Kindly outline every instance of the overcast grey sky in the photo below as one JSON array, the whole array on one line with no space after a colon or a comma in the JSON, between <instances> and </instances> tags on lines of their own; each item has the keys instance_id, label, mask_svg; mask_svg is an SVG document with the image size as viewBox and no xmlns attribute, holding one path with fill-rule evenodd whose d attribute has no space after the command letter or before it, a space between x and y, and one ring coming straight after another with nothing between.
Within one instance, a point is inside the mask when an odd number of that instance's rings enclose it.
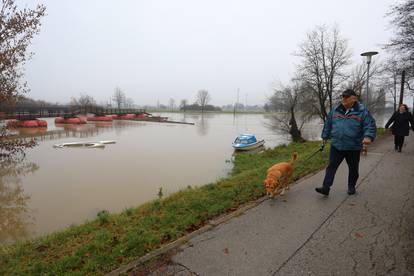
<instances>
[{"instance_id":1,"label":"overcast grey sky","mask_svg":"<svg viewBox=\"0 0 414 276\"><path fill-rule=\"evenodd\" d=\"M390 35L389 19L384 16L395 0L301 0L210 0L206 1L190 0L50 0L38 1L19 0L32 6L35 1L47 5L47 16L44 20L40 35L35 38L32 49L36 54L26 67L26 79L31 89L30 97L56 102L68 102L71 97L84 93L90 94L99 102L108 101L116 86L121 87L127 95L140 105L161 103L167 104L169 98L174 98L177 104L183 98L193 103L198 89L207 89L211 95L213 105L234 104L238 87L243 104L247 95L247 104L263 104L271 92L271 83L275 81L287 82L293 75L297 58L292 55L307 32L319 24L338 24L344 38L348 38L355 62L361 61L360 53L369 50L382 51L380 44L387 42Z\"/></svg>"}]
</instances>

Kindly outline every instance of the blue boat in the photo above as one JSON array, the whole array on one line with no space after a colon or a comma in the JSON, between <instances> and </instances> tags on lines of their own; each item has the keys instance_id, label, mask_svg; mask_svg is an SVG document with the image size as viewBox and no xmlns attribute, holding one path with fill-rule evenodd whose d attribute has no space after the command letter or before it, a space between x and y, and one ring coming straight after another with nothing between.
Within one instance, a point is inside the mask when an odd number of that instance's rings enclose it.
<instances>
[{"instance_id":1,"label":"blue boat","mask_svg":"<svg viewBox=\"0 0 414 276\"><path fill-rule=\"evenodd\" d=\"M241 134L235 139L232 145L234 149L239 150L249 150L257 148L261 146L266 142L263 140L258 141L255 136L256 135L250 134Z\"/></svg>"}]
</instances>

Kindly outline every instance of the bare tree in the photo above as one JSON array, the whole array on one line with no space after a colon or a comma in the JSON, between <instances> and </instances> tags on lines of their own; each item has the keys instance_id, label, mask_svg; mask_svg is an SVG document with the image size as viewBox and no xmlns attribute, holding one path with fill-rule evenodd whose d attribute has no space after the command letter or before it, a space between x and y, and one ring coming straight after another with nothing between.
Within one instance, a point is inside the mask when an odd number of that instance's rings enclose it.
<instances>
[{"instance_id":1,"label":"bare tree","mask_svg":"<svg viewBox=\"0 0 414 276\"><path fill-rule=\"evenodd\" d=\"M188 105L188 101L186 99L182 99L180 103L180 109L182 109L185 113L186 107Z\"/></svg>"},{"instance_id":2,"label":"bare tree","mask_svg":"<svg viewBox=\"0 0 414 276\"><path fill-rule=\"evenodd\" d=\"M13 103L19 96L28 91L26 82L22 82L21 79L24 75L23 70L23 65L34 54L27 51L28 46L30 45L33 37L40 32L41 20L45 13L45 6L39 5L33 9L27 9L19 10L14 0L1 0L0 15L0 102L6 102Z\"/></svg>"},{"instance_id":3,"label":"bare tree","mask_svg":"<svg viewBox=\"0 0 414 276\"><path fill-rule=\"evenodd\" d=\"M393 6L388 14L388 16L392 17L391 23L393 24L396 30L393 37L390 42L386 47L400 56L400 61L404 64L401 64L403 68L409 71L414 72L414 0L406 0L400 3Z\"/></svg>"},{"instance_id":4,"label":"bare tree","mask_svg":"<svg viewBox=\"0 0 414 276\"><path fill-rule=\"evenodd\" d=\"M390 56L384 63L381 72L381 86L387 91L388 91L393 100L393 106L395 112L397 110L398 94L398 88L400 84L400 80L401 68L399 61L396 56Z\"/></svg>"},{"instance_id":5,"label":"bare tree","mask_svg":"<svg viewBox=\"0 0 414 276\"><path fill-rule=\"evenodd\" d=\"M175 100L172 98L170 98L169 101L169 106L171 111L173 111L175 106Z\"/></svg>"},{"instance_id":6,"label":"bare tree","mask_svg":"<svg viewBox=\"0 0 414 276\"><path fill-rule=\"evenodd\" d=\"M317 26L314 30L308 33L304 42L299 45L299 51L295 54L301 58L301 62L298 66L299 77L305 84L313 95L312 99L316 99L312 103L320 118L325 122L328 112L327 107L332 110L335 89L347 78L343 72L345 66L349 63L350 57L347 41L341 37L338 26L329 28L325 26Z\"/></svg>"},{"instance_id":7,"label":"bare tree","mask_svg":"<svg viewBox=\"0 0 414 276\"><path fill-rule=\"evenodd\" d=\"M208 104L211 99L208 91L203 89L198 91L197 96L196 103L197 103L201 106L202 114L204 111L204 109L207 104Z\"/></svg>"},{"instance_id":8,"label":"bare tree","mask_svg":"<svg viewBox=\"0 0 414 276\"><path fill-rule=\"evenodd\" d=\"M19 10L14 0L1 0L0 15L0 103L15 103L22 95L28 91L26 82L20 81L24 74L23 69L25 62L34 54L27 51L27 49L31 43L33 36L39 33L41 24L40 20L45 16L45 6L39 5L32 9L27 8ZM24 158L25 153L25 149L36 146L36 140L29 141L16 139L9 139L9 131L4 127L0 127L0 162L4 162Z\"/></svg>"},{"instance_id":9,"label":"bare tree","mask_svg":"<svg viewBox=\"0 0 414 276\"><path fill-rule=\"evenodd\" d=\"M291 86L285 86L281 85L274 89L274 94L269 98L268 103L271 110L279 112L271 116L271 121L268 126L273 129L277 129L290 134L291 137L294 142L304 142L305 140L302 136L302 128L307 119L308 113L301 111L298 119L297 120L298 108L304 102L306 90L304 85L298 81L293 81Z\"/></svg>"},{"instance_id":10,"label":"bare tree","mask_svg":"<svg viewBox=\"0 0 414 276\"><path fill-rule=\"evenodd\" d=\"M125 101L125 107L129 108L133 108L134 106L134 100L131 98L126 98Z\"/></svg>"},{"instance_id":11,"label":"bare tree","mask_svg":"<svg viewBox=\"0 0 414 276\"><path fill-rule=\"evenodd\" d=\"M378 86L371 86L370 84L370 100L368 105L368 109L371 113L376 114L383 114L385 108L386 100L386 93L385 89Z\"/></svg>"},{"instance_id":12,"label":"bare tree","mask_svg":"<svg viewBox=\"0 0 414 276\"><path fill-rule=\"evenodd\" d=\"M71 105L82 108L85 108L89 106L93 106L96 105L96 102L92 96L85 94L80 94L79 98L72 97L70 104Z\"/></svg>"},{"instance_id":13,"label":"bare tree","mask_svg":"<svg viewBox=\"0 0 414 276\"><path fill-rule=\"evenodd\" d=\"M115 103L118 109L120 109L125 103L126 98L125 93L120 89L122 88L117 87L114 89L114 93L112 99Z\"/></svg>"},{"instance_id":14,"label":"bare tree","mask_svg":"<svg viewBox=\"0 0 414 276\"><path fill-rule=\"evenodd\" d=\"M367 67L365 62L363 62L354 66L351 70L348 78L341 86L341 90L349 89L353 89L357 93L359 100L366 102L366 89L367 71ZM370 92L370 100L369 104L368 109L372 111L370 107L378 106L379 103L375 102L376 99L382 101L379 96L380 92L379 85L380 87L380 82L379 78L382 73L383 69L383 65L376 62L372 62L371 65L369 75L371 87Z\"/></svg>"},{"instance_id":15,"label":"bare tree","mask_svg":"<svg viewBox=\"0 0 414 276\"><path fill-rule=\"evenodd\" d=\"M351 69L351 71L349 77L345 83L343 85L344 88L348 88L354 90L360 98L362 96L363 92L363 88L366 83L367 67L365 63L361 63L356 65ZM372 74L372 72L371 71L370 74L370 78Z\"/></svg>"},{"instance_id":16,"label":"bare tree","mask_svg":"<svg viewBox=\"0 0 414 276\"><path fill-rule=\"evenodd\" d=\"M393 6L387 15L391 18L391 23L395 28L394 36L392 37L390 42L384 47L393 53L396 57L398 61L399 73L404 73L405 77L405 81L402 87L406 87L414 94L414 82L413 84L414 76L414 0L404 0L406 1L401 1ZM414 108L414 101L413 106Z\"/></svg>"}]
</instances>

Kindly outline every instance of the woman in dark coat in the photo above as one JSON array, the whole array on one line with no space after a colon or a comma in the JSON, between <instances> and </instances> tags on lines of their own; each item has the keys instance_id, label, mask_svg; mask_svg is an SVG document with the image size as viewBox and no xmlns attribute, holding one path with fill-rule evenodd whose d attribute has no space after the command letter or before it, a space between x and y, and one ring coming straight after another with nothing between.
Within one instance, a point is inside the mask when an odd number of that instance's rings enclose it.
<instances>
[{"instance_id":1,"label":"woman in dark coat","mask_svg":"<svg viewBox=\"0 0 414 276\"><path fill-rule=\"evenodd\" d=\"M395 150L401 151L404 141L405 136L409 136L409 123L414 132L414 124L413 115L409 111L407 105L401 104L398 111L395 112L386 124L385 126L386 130L392 123L391 130L392 128L392 133L394 137Z\"/></svg>"}]
</instances>

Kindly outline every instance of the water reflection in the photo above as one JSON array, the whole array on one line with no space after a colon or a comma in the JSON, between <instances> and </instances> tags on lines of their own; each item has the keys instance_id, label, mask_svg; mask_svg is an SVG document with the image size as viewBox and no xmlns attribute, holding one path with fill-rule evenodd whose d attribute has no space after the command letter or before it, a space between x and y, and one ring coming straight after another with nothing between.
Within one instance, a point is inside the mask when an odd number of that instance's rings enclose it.
<instances>
[{"instance_id":1,"label":"water reflection","mask_svg":"<svg viewBox=\"0 0 414 276\"><path fill-rule=\"evenodd\" d=\"M107 122L101 121L103 122L96 121L95 123L94 121L94 126L98 128L112 128L121 129L121 128L126 126L128 122L124 121L112 122Z\"/></svg>"},{"instance_id":2,"label":"water reflection","mask_svg":"<svg viewBox=\"0 0 414 276\"><path fill-rule=\"evenodd\" d=\"M0 174L0 243L6 243L11 242L29 237L31 234L29 230L34 223L34 219L31 215L31 211L28 207L30 196L26 195L21 182L21 178L34 172L39 169L38 165L32 162L26 162L21 158L17 160L6 160L1 163Z\"/></svg>"},{"instance_id":3,"label":"water reflection","mask_svg":"<svg viewBox=\"0 0 414 276\"><path fill-rule=\"evenodd\" d=\"M182 115L181 120L183 122L187 122L187 120L188 114L184 112Z\"/></svg>"},{"instance_id":4,"label":"water reflection","mask_svg":"<svg viewBox=\"0 0 414 276\"><path fill-rule=\"evenodd\" d=\"M41 127L37 128L20 128L13 130L19 134L17 135L24 136L31 136L39 134L43 134L47 132L47 128L45 127Z\"/></svg>"},{"instance_id":5,"label":"water reflection","mask_svg":"<svg viewBox=\"0 0 414 276\"><path fill-rule=\"evenodd\" d=\"M211 115L201 114L199 119L198 121L197 128L197 132L200 136L204 136L208 134L209 127L208 123L208 119L214 117Z\"/></svg>"}]
</instances>

